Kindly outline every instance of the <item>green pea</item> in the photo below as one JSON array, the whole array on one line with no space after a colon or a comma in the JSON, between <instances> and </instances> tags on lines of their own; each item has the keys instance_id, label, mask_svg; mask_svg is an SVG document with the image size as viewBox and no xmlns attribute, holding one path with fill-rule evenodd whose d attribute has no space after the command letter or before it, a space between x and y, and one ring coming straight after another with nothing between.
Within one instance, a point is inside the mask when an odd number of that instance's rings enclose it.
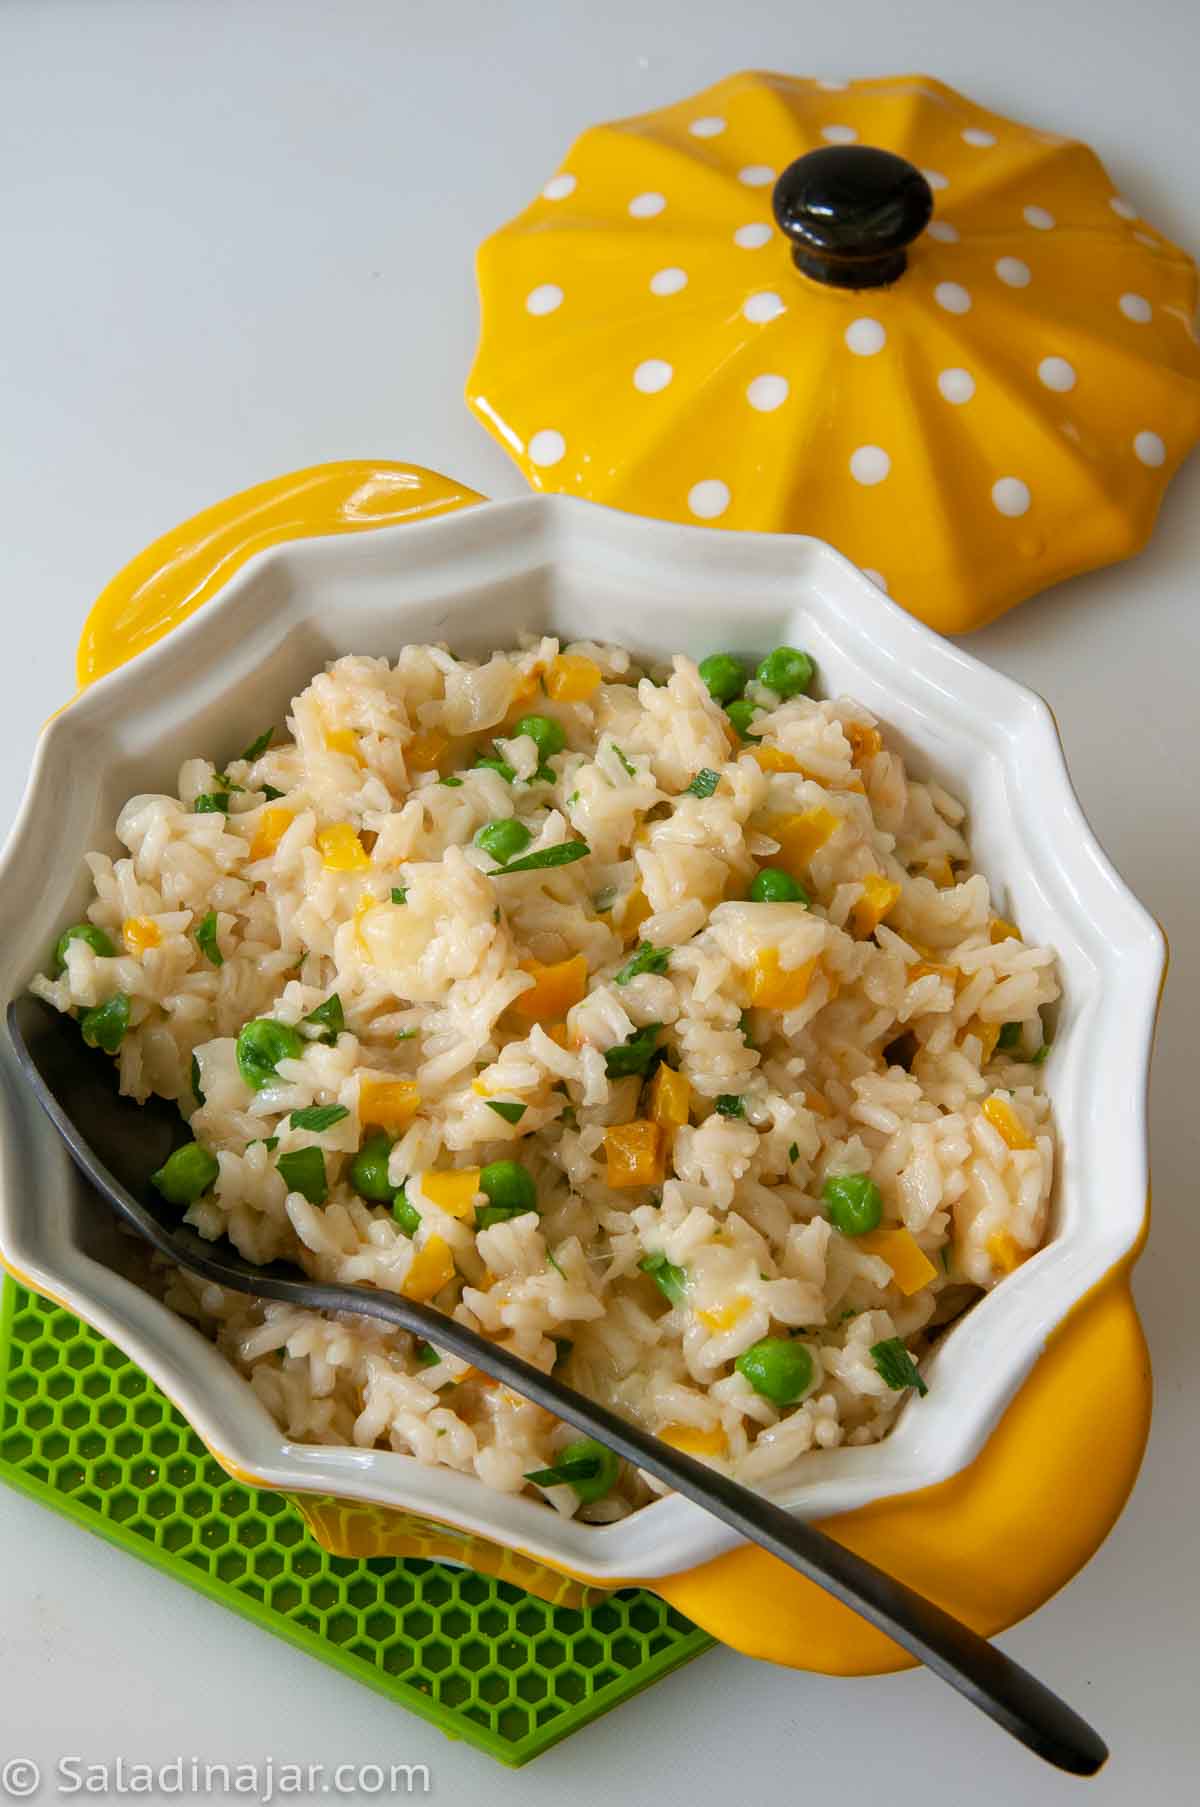
<instances>
[{"instance_id":1,"label":"green pea","mask_svg":"<svg viewBox=\"0 0 1200 1807\"><path fill-rule=\"evenodd\" d=\"M498 757L488 756L480 756L475 759L472 769L489 769L495 771L509 783L515 782L516 775L513 767L506 761Z\"/></svg>"},{"instance_id":2,"label":"green pea","mask_svg":"<svg viewBox=\"0 0 1200 1807\"><path fill-rule=\"evenodd\" d=\"M488 1206L481 1209L478 1215L478 1227L487 1227L492 1223L537 1210L537 1191L532 1176L524 1166L514 1160L501 1160L485 1166L480 1173L480 1188L488 1198Z\"/></svg>"},{"instance_id":3,"label":"green pea","mask_svg":"<svg viewBox=\"0 0 1200 1807\"><path fill-rule=\"evenodd\" d=\"M388 1162L393 1142L385 1132L378 1132L366 1138L352 1160L350 1168L350 1182L360 1196L376 1202L392 1201L395 1188L388 1180Z\"/></svg>"},{"instance_id":4,"label":"green pea","mask_svg":"<svg viewBox=\"0 0 1200 1807\"><path fill-rule=\"evenodd\" d=\"M119 991L106 1001L83 1012L79 1019L83 1040L90 1046L100 1048L110 1054L116 1053L129 1026L130 1018L130 998Z\"/></svg>"},{"instance_id":5,"label":"green pea","mask_svg":"<svg viewBox=\"0 0 1200 1807\"><path fill-rule=\"evenodd\" d=\"M758 707L744 698L730 702L726 710L727 716L742 741L758 741L762 736L751 735L749 731L750 723Z\"/></svg>"},{"instance_id":6,"label":"green pea","mask_svg":"<svg viewBox=\"0 0 1200 1807\"><path fill-rule=\"evenodd\" d=\"M735 1367L758 1393L780 1408L793 1403L804 1395L812 1385L814 1374L813 1358L808 1348L802 1343L776 1337L768 1337L754 1344L736 1359Z\"/></svg>"},{"instance_id":7,"label":"green pea","mask_svg":"<svg viewBox=\"0 0 1200 1807\"><path fill-rule=\"evenodd\" d=\"M759 665L756 675L759 682L783 699L807 692L815 674L815 663L808 654L793 647L781 646L773 650Z\"/></svg>"},{"instance_id":8,"label":"green pea","mask_svg":"<svg viewBox=\"0 0 1200 1807\"><path fill-rule=\"evenodd\" d=\"M701 661L698 668L699 675L714 700L722 704L727 704L741 695L747 680L747 673L741 661L729 653L714 653Z\"/></svg>"},{"instance_id":9,"label":"green pea","mask_svg":"<svg viewBox=\"0 0 1200 1807\"><path fill-rule=\"evenodd\" d=\"M518 819L510 817L495 820L480 828L475 837L475 845L487 853L502 866L524 852L532 837L530 830Z\"/></svg>"},{"instance_id":10,"label":"green pea","mask_svg":"<svg viewBox=\"0 0 1200 1807\"><path fill-rule=\"evenodd\" d=\"M151 1182L168 1202L181 1206L191 1204L209 1191L218 1176L219 1168L217 1158L200 1143L193 1141L175 1150L161 1168L151 1176Z\"/></svg>"},{"instance_id":11,"label":"green pea","mask_svg":"<svg viewBox=\"0 0 1200 1807\"><path fill-rule=\"evenodd\" d=\"M759 871L752 882L749 895L752 901L770 903L800 903L806 907L811 906L811 897L804 887L787 872L779 868L767 867Z\"/></svg>"},{"instance_id":12,"label":"green pea","mask_svg":"<svg viewBox=\"0 0 1200 1807\"><path fill-rule=\"evenodd\" d=\"M828 1206L830 1219L836 1228L846 1235L857 1236L870 1232L879 1226L882 1216L882 1198L878 1188L867 1174L850 1174L828 1177L823 1186L822 1195Z\"/></svg>"},{"instance_id":13,"label":"green pea","mask_svg":"<svg viewBox=\"0 0 1200 1807\"><path fill-rule=\"evenodd\" d=\"M69 926L59 938L54 948L51 963L53 976L58 976L66 967L66 950L72 940L81 940L90 946L98 956L114 958L116 951L110 939L104 931L90 922L82 922Z\"/></svg>"},{"instance_id":14,"label":"green pea","mask_svg":"<svg viewBox=\"0 0 1200 1807\"><path fill-rule=\"evenodd\" d=\"M395 1192L392 1202L392 1215L403 1234L411 1238L419 1227L421 1221L420 1214L408 1199L405 1186Z\"/></svg>"},{"instance_id":15,"label":"green pea","mask_svg":"<svg viewBox=\"0 0 1200 1807\"><path fill-rule=\"evenodd\" d=\"M534 741L541 760L545 761L562 751L566 743L565 730L557 720L541 714L531 714L520 719L513 730L514 737L526 735Z\"/></svg>"},{"instance_id":16,"label":"green pea","mask_svg":"<svg viewBox=\"0 0 1200 1807\"><path fill-rule=\"evenodd\" d=\"M582 1503L593 1503L609 1493L617 1481L620 1471L620 1460L611 1450L592 1438L582 1438L567 1444L559 1454L555 1467L560 1470Z\"/></svg>"},{"instance_id":17,"label":"green pea","mask_svg":"<svg viewBox=\"0 0 1200 1807\"><path fill-rule=\"evenodd\" d=\"M254 1090L260 1090L276 1076L278 1063L285 1058L298 1060L304 1052L305 1044L299 1033L290 1026L271 1018L259 1018L246 1023L237 1036L236 1058L239 1071L245 1082Z\"/></svg>"}]
</instances>

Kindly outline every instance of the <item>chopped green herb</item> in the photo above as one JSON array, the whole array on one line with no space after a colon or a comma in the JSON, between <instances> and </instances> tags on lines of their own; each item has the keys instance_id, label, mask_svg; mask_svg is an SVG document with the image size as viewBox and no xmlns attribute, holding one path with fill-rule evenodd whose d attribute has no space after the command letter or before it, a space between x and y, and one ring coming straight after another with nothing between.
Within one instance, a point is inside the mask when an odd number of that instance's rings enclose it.
<instances>
[{"instance_id":1,"label":"chopped green herb","mask_svg":"<svg viewBox=\"0 0 1200 1807\"><path fill-rule=\"evenodd\" d=\"M552 1340L556 1353L554 1367L557 1368L563 1365L569 1358L573 1350L574 1344L573 1339L563 1338L553 1338Z\"/></svg>"},{"instance_id":2,"label":"chopped green herb","mask_svg":"<svg viewBox=\"0 0 1200 1807\"><path fill-rule=\"evenodd\" d=\"M739 1029L746 1046L752 1047L756 1046L750 1033L750 1022L751 1014L750 1010L743 1010L739 1017Z\"/></svg>"},{"instance_id":3,"label":"chopped green herb","mask_svg":"<svg viewBox=\"0 0 1200 1807\"><path fill-rule=\"evenodd\" d=\"M394 905L402 905L406 904L408 892L406 887L391 887L390 900Z\"/></svg>"},{"instance_id":4,"label":"chopped green herb","mask_svg":"<svg viewBox=\"0 0 1200 1807\"><path fill-rule=\"evenodd\" d=\"M398 1043L417 1037L419 1033L418 1029L414 1027L410 1027L402 1030L396 1033L395 1040Z\"/></svg>"},{"instance_id":5,"label":"chopped green herb","mask_svg":"<svg viewBox=\"0 0 1200 1807\"><path fill-rule=\"evenodd\" d=\"M245 787L230 778L228 774L223 772L215 772L214 781L223 791L232 792L244 792Z\"/></svg>"},{"instance_id":6,"label":"chopped green herb","mask_svg":"<svg viewBox=\"0 0 1200 1807\"><path fill-rule=\"evenodd\" d=\"M591 851L589 844L582 840L575 840L560 843L541 849L498 868L490 876L494 877L514 873L564 866L586 857Z\"/></svg>"},{"instance_id":7,"label":"chopped green herb","mask_svg":"<svg viewBox=\"0 0 1200 1807\"><path fill-rule=\"evenodd\" d=\"M282 798L286 793L269 784L264 784L261 788L263 794L267 801L273 801Z\"/></svg>"},{"instance_id":8,"label":"chopped green herb","mask_svg":"<svg viewBox=\"0 0 1200 1807\"><path fill-rule=\"evenodd\" d=\"M565 1277L565 1272L551 1250L547 1249L547 1261L561 1276Z\"/></svg>"},{"instance_id":9,"label":"chopped green herb","mask_svg":"<svg viewBox=\"0 0 1200 1807\"><path fill-rule=\"evenodd\" d=\"M243 762L252 763L262 756L269 748L274 734L274 727L270 727L255 739L239 757Z\"/></svg>"},{"instance_id":10,"label":"chopped green herb","mask_svg":"<svg viewBox=\"0 0 1200 1807\"><path fill-rule=\"evenodd\" d=\"M1002 1026L997 1039L996 1046L997 1050L1006 1052L1019 1048L1022 1035L1022 1024L1018 1021L1006 1023Z\"/></svg>"},{"instance_id":11,"label":"chopped green herb","mask_svg":"<svg viewBox=\"0 0 1200 1807\"><path fill-rule=\"evenodd\" d=\"M215 911L210 911L197 926L195 930L195 937L199 947L213 965L219 967L223 964L223 957L218 942L217 917Z\"/></svg>"},{"instance_id":12,"label":"chopped green herb","mask_svg":"<svg viewBox=\"0 0 1200 1807\"><path fill-rule=\"evenodd\" d=\"M280 1139L278 1135L273 1135L268 1137L258 1139L267 1151L272 1153L278 1145ZM252 1142L247 1146L253 1146L256 1144Z\"/></svg>"},{"instance_id":13,"label":"chopped green herb","mask_svg":"<svg viewBox=\"0 0 1200 1807\"><path fill-rule=\"evenodd\" d=\"M82 1037L87 1044L111 1054L117 1051L129 1026L130 1016L130 999L125 993L117 992L105 1002L84 1011L79 1020Z\"/></svg>"},{"instance_id":14,"label":"chopped green herb","mask_svg":"<svg viewBox=\"0 0 1200 1807\"><path fill-rule=\"evenodd\" d=\"M320 1206L326 1203L328 1188L324 1158L321 1150L315 1147L307 1147L281 1155L277 1162L277 1168L289 1191L299 1193L311 1204Z\"/></svg>"},{"instance_id":15,"label":"chopped green herb","mask_svg":"<svg viewBox=\"0 0 1200 1807\"><path fill-rule=\"evenodd\" d=\"M420 1342L417 1347L415 1359L419 1367L425 1368L440 1364L442 1358L438 1351L428 1342Z\"/></svg>"},{"instance_id":16,"label":"chopped green herb","mask_svg":"<svg viewBox=\"0 0 1200 1807\"><path fill-rule=\"evenodd\" d=\"M228 792L201 793L193 801L193 813L226 813L229 807L230 799Z\"/></svg>"},{"instance_id":17,"label":"chopped green herb","mask_svg":"<svg viewBox=\"0 0 1200 1807\"><path fill-rule=\"evenodd\" d=\"M613 750L626 773L632 777L637 777L637 769L624 753L620 747L612 742Z\"/></svg>"},{"instance_id":18,"label":"chopped green herb","mask_svg":"<svg viewBox=\"0 0 1200 1807\"><path fill-rule=\"evenodd\" d=\"M947 1244L942 1246L939 1252L939 1258L944 1273L949 1274L951 1270L951 1263L952 1259L950 1246Z\"/></svg>"},{"instance_id":19,"label":"chopped green herb","mask_svg":"<svg viewBox=\"0 0 1200 1807\"><path fill-rule=\"evenodd\" d=\"M728 1118L745 1118L745 1105L744 1100L740 1095L725 1094L717 1097L715 1103L715 1109L718 1114Z\"/></svg>"},{"instance_id":20,"label":"chopped green herb","mask_svg":"<svg viewBox=\"0 0 1200 1807\"><path fill-rule=\"evenodd\" d=\"M877 1371L891 1390L900 1391L913 1387L921 1397L928 1393L928 1387L921 1376L911 1355L899 1337L892 1337L870 1347L870 1354Z\"/></svg>"},{"instance_id":21,"label":"chopped green herb","mask_svg":"<svg viewBox=\"0 0 1200 1807\"><path fill-rule=\"evenodd\" d=\"M711 768L702 768L687 787L687 793L702 799L711 797L719 786L720 780L720 774Z\"/></svg>"},{"instance_id":22,"label":"chopped green herb","mask_svg":"<svg viewBox=\"0 0 1200 1807\"><path fill-rule=\"evenodd\" d=\"M583 1503L594 1502L610 1492L621 1470L619 1459L603 1445L590 1438L583 1438L566 1446L557 1462L553 1466L526 1474L525 1479L542 1487L569 1483Z\"/></svg>"},{"instance_id":23,"label":"chopped green herb","mask_svg":"<svg viewBox=\"0 0 1200 1807\"><path fill-rule=\"evenodd\" d=\"M682 1302L686 1292L687 1276L685 1270L671 1263L664 1253L659 1252L644 1256L639 1262L639 1268L654 1279L660 1290L673 1306Z\"/></svg>"},{"instance_id":24,"label":"chopped green herb","mask_svg":"<svg viewBox=\"0 0 1200 1807\"><path fill-rule=\"evenodd\" d=\"M788 1152L788 1157L789 1163L794 1163L799 1157L799 1148L797 1142L793 1142L789 1145Z\"/></svg>"},{"instance_id":25,"label":"chopped green herb","mask_svg":"<svg viewBox=\"0 0 1200 1807\"><path fill-rule=\"evenodd\" d=\"M206 1101L201 1085L201 1077L199 1064L196 1054L191 1055L190 1075L192 1090L198 1105L203 1106Z\"/></svg>"},{"instance_id":26,"label":"chopped green herb","mask_svg":"<svg viewBox=\"0 0 1200 1807\"><path fill-rule=\"evenodd\" d=\"M557 782L557 777L552 768L546 762L538 765L532 778L528 783L539 782L553 784Z\"/></svg>"},{"instance_id":27,"label":"chopped green herb","mask_svg":"<svg viewBox=\"0 0 1200 1807\"><path fill-rule=\"evenodd\" d=\"M348 1117L349 1113L348 1108L340 1105L306 1107L292 1112L289 1119L290 1127L294 1129L302 1129L317 1133L321 1133Z\"/></svg>"},{"instance_id":28,"label":"chopped green herb","mask_svg":"<svg viewBox=\"0 0 1200 1807\"><path fill-rule=\"evenodd\" d=\"M624 1042L609 1049L605 1055L606 1073L609 1078L620 1078L632 1075L645 1075L660 1052L658 1048L658 1034L663 1025L651 1022L635 1032Z\"/></svg>"},{"instance_id":29,"label":"chopped green herb","mask_svg":"<svg viewBox=\"0 0 1200 1807\"><path fill-rule=\"evenodd\" d=\"M1030 1058L1030 1064L1037 1066L1044 1064L1051 1050L1052 1045L1051 1041L1045 1041Z\"/></svg>"},{"instance_id":30,"label":"chopped green herb","mask_svg":"<svg viewBox=\"0 0 1200 1807\"><path fill-rule=\"evenodd\" d=\"M344 1010L338 993L334 993L301 1021L305 1024L323 1031L316 1039L326 1045L332 1046L336 1044L338 1035L345 1030Z\"/></svg>"},{"instance_id":31,"label":"chopped green herb","mask_svg":"<svg viewBox=\"0 0 1200 1807\"><path fill-rule=\"evenodd\" d=\"M443 787L450 788L462 788L463 781L460 777L453 775L449 775L440 779L439 782Z\"/></svg>"},{"instance_id":32,"label":"chopped green herb","mask_svg":"<svg viewBox=\"0 0 1200 1807\"><path fill-rule=\"evenodd\" d=\"M598 914L606 912L611 909L616 899L617 893L616 887L610 885L603 888L592 896L592 906Z\"/></svg>"},{"instance_id":33,"label":"chopped green herb","mask_svg":"<svg viewBox=\"0 0 1200 1807\"><path fill-rule=\"evenodd\" d=\"M480 756L475 759L472 769L478 770L483 769L493 770L510 784L515 782L516 775L515 770L509 763L499 756Z\"/></svg>"},{"instance_id":34,"label":"chopped green herb","mask_svg":"<svg viewBox=\"0 0 1200 1807\"><path fill-rule=\"evenodd\" d=\"M520 1121L527 1109L526 1103L516 1101L494 1100L486 1100L487 1107L504 1120L514 1125Z\"/></svg>"},{"instance_id":35,"label":"chopped green herb","mask_svg":"<svg viewBox=\"0 0 1200 1807\"><path fill-rule=\"evenodd\" d=\"M657 948L648 943L642 943L632 957L615 976L615 984L625 985L634 977L644 973L662 974L668 970L671 952L670 948Z\"/></svg>"}]
</instances>

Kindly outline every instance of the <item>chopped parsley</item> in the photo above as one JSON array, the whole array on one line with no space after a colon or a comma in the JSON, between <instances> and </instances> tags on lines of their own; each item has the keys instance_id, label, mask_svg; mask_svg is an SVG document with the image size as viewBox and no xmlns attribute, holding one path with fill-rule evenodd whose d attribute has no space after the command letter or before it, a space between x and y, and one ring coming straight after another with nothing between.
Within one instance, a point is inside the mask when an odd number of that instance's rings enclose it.
<instances>
[{"instance_id":1,"label":"chopped parsley","mask_svg":"<svg viewBox=\"0 0 1200 1807\"><path fill-rule=\"evenodd\" d=\"M261 787L264 797L269 801L277 800L283 797L285 793L269 784L266 784Z\"/></svg>"},{"instance_id":2,"label":"chopped parsley","mask_svg":"<svg viewBox=\"0 0 1200 1807\"><path fill-rule=\"evenodd\" d=\"M450 788L461 788L463 783L462 779L454 775L450 775L440 779L439 782L443 787Z\"/></svg>"},{"instance_id":3,"label":"chopped parsley","mask_svg":"<svg viewBox=\"0 0 1200 1807\"><path fill-rule=\"evenodd\" d=\"M442 1358L439 1352L428 1342L420 1342L417 1347L415 1357L418 1367L425 1368L440 1364Z\"/></svg>"},{"instance_id":4,"label":"chopped parsley","mask_svg":"<svg viewBox=\"0 0 1200 1807\"><path fill-rule=\"evenodd\" d=\"M564 1459L551 1467L529 1472L524 1476L525 1480L542 1487L592 1481L601 1476L602 1458L600 1454L582 1453Z\"/></svg>"},{"instance_id":5,"label":"chopped parsley","mask_svg":"<svg viewBox=\"0 0 1200 1807\"><path fill-rule=\"evenodd\" d=\"M1030 1064L1041 1066L1047 1059L1052 1047L1052 1042L1045 1041L1030 1058Z\"/></svg>"},{"instance_id":6,"label":"chopped parsley","mask_svg":"<svg viewBox=\"0 0 1200 1807\"><path fill-rule=\"evenodd\" d=\"M672 950L668 948L657 948L648 943L642 943L632 957L615 976L614 982L619 985L625 985L636 976L645 973L663 974L667 971Z\"/></svg>"},{"instance_id":7,"label":"chopped parsley","mask_svg":"<svg viewBox=\"0 0 1200 1807\"><path fill-rule=\"evenodd\" d=\"M194 813L227 813L230 802L230 796L228 792L216 792L214 793L202 793L194 799L192 809Z\"/></svg>"},{"instance_id":8,"label":"chopped parsley","mask_svg":"<svg viewBox=\"0 0 1200 1807\"><path fill-rule=\"evenodd\" d=\"M745 1118L745 1106L744 1099L739 1095L725 1094L717 1097L715 1103L715 1109L718 1114L728 1118Z\"/></svg>"},{"instance_id":9,"label":"chopped parsley","mask_svg":"<svg viewBox=\"0 0 1200 1807\"><path fill-rule=\"evenodd\" d=\"M703 768L693 779L687 787L687 793L702 799L711 797L719 786L720 780L720 774L711 768Z\"/></svg>"},{"instance_id":10,"label":"chopped parsley","mask_svg":"<svg viewBox=\"0 0 1200 1807\"><path fill-rule=\"evenodd\" d=\"M406 904L408 891L406 887L392 887L390 893L390 900L393 905L402 905Z\"/></svg>"},{"instance_id":11,"label":"chopped parsley","mask_svg":"<svg viewBox=\"0 0 1200 1807\"><path fill-rule=\"evenodd\" d=\"M526 1103L516 1101L494 1100L488 1099L486 1103L488 1108L508 1123L514 1125L520 1121L527 1109Z\"/></svg>"},{"instance_id":12,"label":"chopped parsley","mask_svg":"<svg viewBox=\"0 0 1200 1807\"><path fill-rule=\"evenodd\" d=\"M793 1142L789 1145L788 1152L788 1157L789 1163L794 1163L799 1157L799 1148L797 1142Z\"/></svg>"},{"instance_id":13,"label":"chopped parsley","mask_svg":"<svg viewBox=\"0 0 1200 1807\"><path fill-rule=\"evenodd\" d=\"M612 741L613 750L628 776L637 777L637 769L616 743Z\"/></svg>"},{"instance_id":14,"label":"chopped parsley","mask_svg":"<svg viewBox=\"0 0 1200 1807\"><path fill-rule=\"evenodd\" d=\"M632 1075L645 1075L661 1051L658 1047L658 1037L662 1023L650 1023L635 1032L624 1042L609 1049L605 1054L606 1073L609 1078L620 1078Z\"/></svg>"},{"instance_id":15,"label":"chopped parsley","mask_svg":"<svg viewBox=\"0 0 1200 1807\"><path fill-rule=\"evenodd\" d=\"M262 756L269 748L274 734L273 725L257 737L240 756L241 762L252 763Z\"/></svg>"},{"instance_id":16,"label":"chopped parsley","mask_svg":"<svg viewBox=\"0 0 1200 1807\"><path fill-rule=\"evenodd\" d=\"M302 1129L317 1133L321 1133L343 1120L350 1114L347 1108L338 1104L329 1106L311 1106L291 1112L289 1120L292 1129Z\"/></svg>"},{"instance_id":17,"label":"chopped parsley","mask_svg":"<svg viewBox=\"0 0 1200 1807\"><path fill-rule=\"evenodd\" d=\"M870 1348L870 1354L877 1371L891 1390L899 1391L913 1387L920 1396L927 1395L928 1389L911 1355L899 1337L894 1337L877 1343Z\"/></svg>"},{"instance_id":18,"label":"chopped parsley","mask_svg":"<svg viewBox=\"0 0 1200 1807\"><path fill-rule=\"evenodd\" d=\"M1009 1052L1020 1047L1022 1032L1022 1023L1018 1022L1006 1022L1002 1027L999 1033L996 1044L997 1050Z\"/></svg>"},{"instance_id":19,"label":"chopped parsley","mask_svg":"<svg viewBox=\"0 0 1200 1807\"><path fill-rule=\"evenodd\" d=\"M217 917L215 911L210 911L195 928L195 937L199 947L213 965L219 967L223 964L223 957L218 943L217 932Z\"/></svg>"},{"instance_id":20,"label":"chopped parsley","mask_svg":"<svg viewBox=\"0 0 1200 1807\"><path fill-rule=\"evenodd\" d=\"M591 850L589 844L581 840L563 842L541 849L498 868L489 875L495 878L506 874L538 870L568 865L590 854Z\"/></svg>"},{"instance_id":21,"label":"chopped parsley","mask_svg":"<svg viewBox=\"0 0 1200 1807\"><path fill-rule=\"evenodd\" d=\"M299 1193L310 1203L317 1206L324 1205L329 1194L323 1154L319 1148L312 1146L280 1155L276 1167L289 1191Z\"/></svg>"},{"instance_id":22,"label":"chopped parsley","mask_svg":"<svg viewBox=\"0 0 1200 1807\"><path fill-rule=\"evenodd\" d=\"M345 1029L344 1010L339 995L335 993L302 1019L302 1025L312 1026L322 1032L315 1038L325 1045L334 1046L339 1034Z\"/></svg>"},{"instance_id":23,"label":"chopped parsley","mask_svg":"<svg viewBox=\"0 0 1200 1807\"><path fill-rule=\"evenodd\" d=\"M395 1037L395 1041L399 1043L418 1037L419 1031L417 1027L408 1027L396 1033Z\"/></svg>"}]
</instances>

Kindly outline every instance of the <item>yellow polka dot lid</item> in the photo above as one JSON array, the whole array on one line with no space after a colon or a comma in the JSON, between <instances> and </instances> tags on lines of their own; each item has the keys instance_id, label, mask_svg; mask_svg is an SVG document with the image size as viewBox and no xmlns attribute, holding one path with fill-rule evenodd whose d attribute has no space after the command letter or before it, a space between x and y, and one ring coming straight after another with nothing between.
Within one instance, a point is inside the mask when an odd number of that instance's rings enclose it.
<instances>
[{"instance_id":1,"label":"yellow polka dot lid","mask_svg":"<svg viewBox=\"0 0 1200 1807\"><path fill-rule=\"evenodd\" d=\"M482 330L467 400L534 485L681 522L814 534L835 544L912 611L943 632L966 632L1058 579L1133 554L1148 539L1166 483L1200 434L1200 350L1192 333L1198 279L1194 262L1140 219L1088 147L991 113L922 75L839 83L751 71L658 112L586 130L534 202L479 249Z\"/></svg>"}]
</instances>

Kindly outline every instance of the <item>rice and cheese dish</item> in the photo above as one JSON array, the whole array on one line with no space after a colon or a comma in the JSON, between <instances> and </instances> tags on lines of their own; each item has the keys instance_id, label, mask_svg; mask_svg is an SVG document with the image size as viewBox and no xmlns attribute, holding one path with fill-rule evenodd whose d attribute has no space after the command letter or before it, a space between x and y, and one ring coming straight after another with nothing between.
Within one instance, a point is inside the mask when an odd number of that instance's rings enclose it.
<instances>
[{"instance_id":1,"label":"rice and cheese dish","mask_svg":"<svg viewBox=\"0 0 1200 1807\"><path fill-rule=\"evenodd\" d=\"M95 897L33 988L118 1061L123 1092L177 1100L193 1134L155 1182L204 1237L226 1235L249 1260L293 1259L316 1278L374 1285L426 1301L746 1483L763 1483L807 1451L876 1441L914 1390L930 1337L1040 1246L1052 1183L1055 1138L1039 1069L1047 1051L1041 1010L1059 996L1052 950L1026 946L971 865L961 805L937 784L913 779L872 715L848 698L815 700L812 660L782 646L751 671L730 653L658 667L615 647L543 639L475 663L432 645L334 661L237 760L185 762L176 794L132 797L115 825L125 856L89 855ZM389 1449L471 1473L500 1490L539 1489L558 1511L609 1522L650 1497L647 1482L502 1385L397 1330L243 1298L170 1269L167 1300L207 1328L291 1439Z\"/></svg>"}]
</instances>

